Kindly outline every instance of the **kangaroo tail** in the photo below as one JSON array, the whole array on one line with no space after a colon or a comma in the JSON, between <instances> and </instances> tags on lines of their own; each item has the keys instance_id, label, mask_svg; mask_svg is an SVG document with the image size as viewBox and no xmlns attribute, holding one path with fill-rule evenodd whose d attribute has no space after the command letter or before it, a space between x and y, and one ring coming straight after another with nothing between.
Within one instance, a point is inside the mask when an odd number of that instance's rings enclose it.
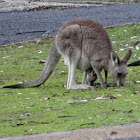
<instances>
[{"instance_id":1,"label":"kangaroo tail","mask_svg":"<svg viewBox=\"0 0 140 140\"><path fill-rule=\"evenodd\" d=\"M58 51L55 44L55 42L54 40L49 54L46 62L42 72L38 79L34 81L28 82L23 83L14 85L6 86L2 87L5 88L25 88L34 87L38 87L44 83L49 77L55 68L55 67L59 60L61 56Z\"/></svg>"},{"instance_id":2,"label":"kangaroo tail","mask_svg":"<svg viewBox=\"0 0 140 140\"><path fill-rule=\"evenodd\" d=\"M128 64L128 66L140 66L140 60L139 60L137 61L136 61L132 63Z\"/></svg>"}]
</instances>

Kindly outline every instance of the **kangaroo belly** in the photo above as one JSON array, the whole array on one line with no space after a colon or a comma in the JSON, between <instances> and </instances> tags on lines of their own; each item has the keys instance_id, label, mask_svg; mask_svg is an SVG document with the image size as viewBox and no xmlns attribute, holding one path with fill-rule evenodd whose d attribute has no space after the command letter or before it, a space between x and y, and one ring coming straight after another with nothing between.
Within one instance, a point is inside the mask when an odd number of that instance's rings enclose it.
<instances>
[{"instance_id":1,"label":"kangaroo belly","mask_svg":"<svg viewBox=\"0 0 140 140\"><path fill-rule=\"evenodd\" d=\"M84 72L85 71L91 67L90 62L88 58L86 56L82 55L79 61L77 68L80 70Z\"/></svg>"}]
</instances>

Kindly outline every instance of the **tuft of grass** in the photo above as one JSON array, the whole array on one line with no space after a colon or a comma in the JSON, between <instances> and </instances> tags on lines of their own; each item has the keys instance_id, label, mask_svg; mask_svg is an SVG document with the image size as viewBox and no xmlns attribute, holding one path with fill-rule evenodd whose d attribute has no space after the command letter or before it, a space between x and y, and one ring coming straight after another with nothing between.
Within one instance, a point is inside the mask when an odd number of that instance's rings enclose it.
<instances>
[{"instance_id":1,"label":"tuft of grass","mask_svg":"<svg viewBox=\"0 0 140 140\"><path fill-rule=\"evenodd\" d=\"M8 85L15 84L21 81L28 81L35 80L40 74L44 64L39 62L46 59L47 56L50 49L53 38L47 38L34 41L27 42L15 44L12 44L8 46L1 46L0 49L0 115L0 137L16 136L23 135L27 135L31 134L48 132L61 131L81 128L105 126L110 125L124 124L129 123L136 122L140 122L140 84L138 83L140 76L140 67L129 67L129 73L126 79L126 87L114 87L106 89L99 87L93 90L68 90L63 87L66 85L67 77L67 67L63 65L63 60L60 61L56 68L54 72L45 84L41 86L36 88L16 89L2 89L3 86ZM116 27L112 29L106 29L112 41L115 50L120 57L124 55L129 48L131 48L133 52L132 57L129 62L132 62L136 60L140 59L140 54L139 47L140 49L140 44L134 45L140 38L140 23L132 26L126 27ZM83 76L82 72L78 71L77 74L77 82L81 84L82 76ZM112 81L111 77L109 75L109 80Z\"/></svg>"}]
</instances>

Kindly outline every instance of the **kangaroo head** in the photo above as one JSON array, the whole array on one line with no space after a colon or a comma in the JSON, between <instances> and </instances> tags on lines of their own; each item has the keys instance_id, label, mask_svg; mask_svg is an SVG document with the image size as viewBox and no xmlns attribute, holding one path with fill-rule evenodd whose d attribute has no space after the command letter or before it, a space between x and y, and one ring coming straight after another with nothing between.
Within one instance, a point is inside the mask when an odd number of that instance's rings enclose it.
<instances>
[{"instance_id":1,"label":"kangaroo head","mask_svg":"<svg viewBox=\"0 0 140 140\"><path fill-rule=\"evenodd\" d=\"M121 60L114 52L111 52L111 59L112 67L111 74L114 79L116 82L118 86L124 86L125 82L125 78L128 73L127 66L127 62L130 58L132 54L132 52L130 49L124 56Z\"/></svg>"},{"instance_id":2,"label":"kangaroo head","mask_svg":"<svg viewBox=\"0 0 140 140\"><path fill-rule=\"evenodd\" d=\"M97 76L93 69L91 68L86 71L87 73L87 77L86 77L89 85L93 86L93 85L97 78Z\"/></svg>"}]
</instances>

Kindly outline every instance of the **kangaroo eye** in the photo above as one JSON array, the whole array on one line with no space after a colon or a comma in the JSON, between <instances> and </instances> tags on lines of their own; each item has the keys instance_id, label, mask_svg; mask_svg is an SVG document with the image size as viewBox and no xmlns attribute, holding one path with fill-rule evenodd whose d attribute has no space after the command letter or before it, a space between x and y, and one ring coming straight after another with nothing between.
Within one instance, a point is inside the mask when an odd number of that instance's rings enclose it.
<instances>
[{"instance_id":1,"label":"kangaroo eye","mask_svg":"<svg viewBox=\"0 0 140 140\"><path fill-rule=\"evenodd\" d=\"M118 77L121 77L122 75L122 73L118 73Z\"/></svg>"}]
</instances>

